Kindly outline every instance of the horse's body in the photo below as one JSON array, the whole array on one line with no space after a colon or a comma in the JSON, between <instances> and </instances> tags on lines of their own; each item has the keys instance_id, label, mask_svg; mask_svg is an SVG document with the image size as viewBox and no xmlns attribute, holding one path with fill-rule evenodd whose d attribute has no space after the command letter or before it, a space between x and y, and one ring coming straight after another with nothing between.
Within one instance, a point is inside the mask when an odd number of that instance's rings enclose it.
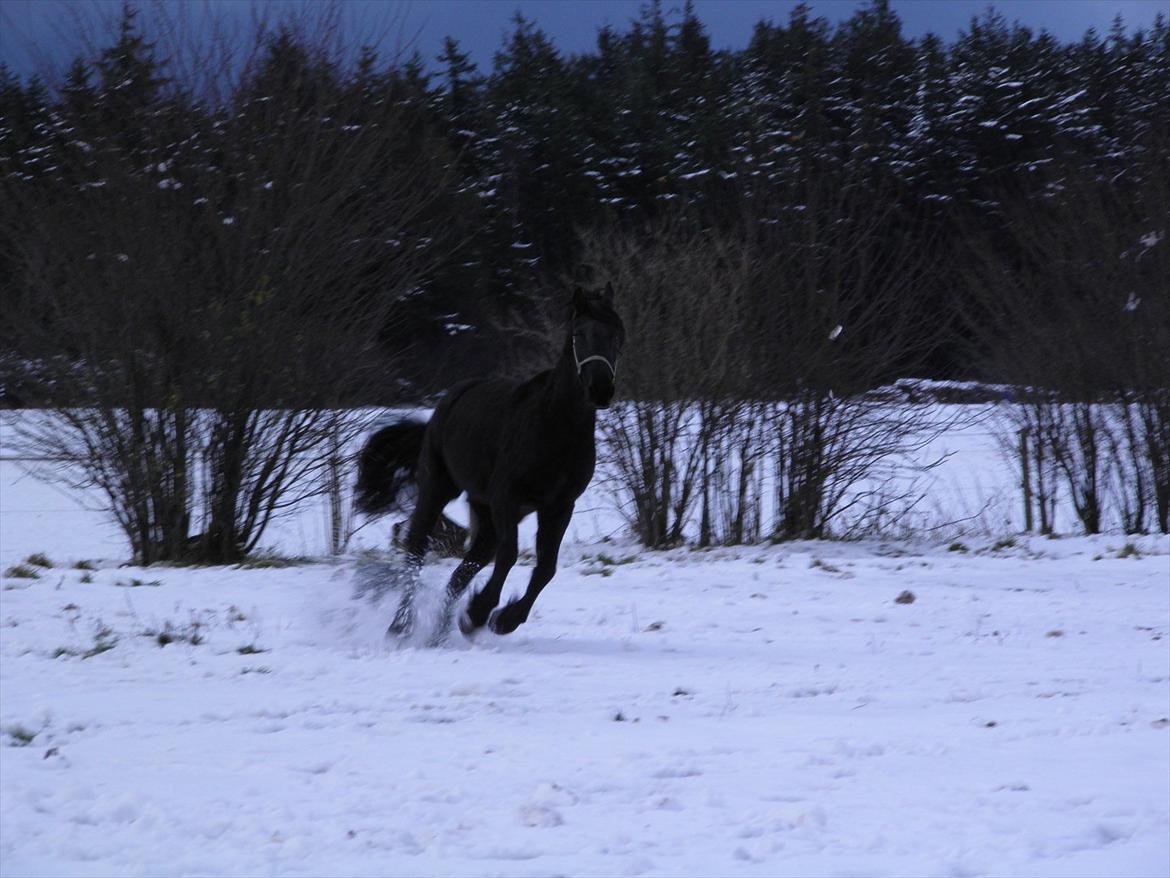
<instances>
[{"instance_id":1,"label":"horse's body","mask_svg":"<svg viewBox=\"0 0 1170 878\"><path fill-rule=\"evenodd\" d=\"M608 406L614 391L614 366L625 333L612 307L612 288L607 285L605 293L574 293L572 322L562 355L555 366L522 383L496 379L477 379L456 386L442 399L428 424L400 423L382 429L371 438L361 455L358 487L360 508L374 513L392 505L396 493L412 475L419 491L404 545L410 570L404 593L390 631L405 634L413 625L413 591L430 535L446 504L466 491L471 512L471 545L447 587L447 613L478 571L495 559L491 577L460 617L460 627L467 635L488 622L496 633L507 634L526 621L536 597L555 574L558 551L576 501L594 474L596 408ZM531 512L537 513L536 565L525 594L492 616L508 573L517 559L517 523ZM447 615L439 635L445 634Z\"/></svg>"}]
</instances>

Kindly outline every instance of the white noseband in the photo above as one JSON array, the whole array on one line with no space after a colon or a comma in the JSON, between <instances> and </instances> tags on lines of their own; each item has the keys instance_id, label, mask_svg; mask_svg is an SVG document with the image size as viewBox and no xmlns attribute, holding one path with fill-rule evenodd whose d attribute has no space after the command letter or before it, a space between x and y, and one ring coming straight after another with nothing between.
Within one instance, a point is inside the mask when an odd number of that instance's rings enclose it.
<instances>
[{"instance_id":1,"label":"white noseband","mask_svg":"<svg viewBox=\"0 0 1170 878\"><path fill-rule=\"evenodd\" d=\"M614 365L606 358L600 355L593 355L589 356L584 359L579 359L577 353L575 335L572 339L572 346L573 354L579 377L582 366L593 361L599 361L606 365L611 372L613 379L616 379L616 370Z\"/></svg>"}]
</instances>

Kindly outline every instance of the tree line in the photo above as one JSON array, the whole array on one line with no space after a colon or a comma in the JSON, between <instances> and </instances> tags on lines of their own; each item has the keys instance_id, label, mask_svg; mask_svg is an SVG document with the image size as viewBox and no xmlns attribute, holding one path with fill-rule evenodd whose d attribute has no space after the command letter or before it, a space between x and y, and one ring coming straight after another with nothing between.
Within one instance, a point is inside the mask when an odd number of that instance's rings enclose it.
<instances>
[{"instance_id":1,"label":"tree line","mask_svg":"<svg viewBox=\"0 0 1170 878\"><path fill-rule=\"evenodd\" d=\"M1128 31L1119 18L1109 32L1066 43L1008 21L990 8L947 44L933 34L911 40L887 0L872 0L836 27L799 5L784 22L760 21L743 50L716 51L690 3L673 15L654 1L624 28L602 27L593 51L566 57L537 25L517 15L489 70L480 71L452 38L435 60L416 56L384 63L368 48L342 55L317 33L277 22L260 35L231 88L214 91L152 44L127 6L118 38L95 58L76 58L53 86L0 71L1 159L5 180L29 183L31 201L58 175L97 174L99 158L72 155L79 143L116 145L126 172L178 181L192 202L201 195L181 175L196 173L228 194L255 185L294 186L260 153L250 166L228 162L232 139L246 143L244 124L222 125L243 111L270 153L291 128L376 125L391 108L396 115L383 166L403 155L426 154L428 167L415 169L418 186L437 195L428 215L459 244L425 272L382 329L382 346L408 358L411 386L433 391L486 365L509 314L559 294L566 277L584 273L582 231L615 226L637 234L665 217L683 214L694 227L753 233L807 208L802 182L854 190L860 207L887 215L880 248L926 254L923 309L947 327L926 352L898 366L939 377L987 377L973 345L970 241L985 237L1010 269L1021 259L1009 225L1012 212L1037 201L1059 206L1067 189L1104 182L1124 201L1162 174L1170 122L1170 24L1160 15L1148 31ZM434 239L421 216L397 248L410 249L409 237ZM234 205L203 194L225 220ZM360 167L370 185L385 167ZM322 168L334 158L326 149L313 157ZM21 275L9 254L7 277Z\"/></svg>"}]
</instances>

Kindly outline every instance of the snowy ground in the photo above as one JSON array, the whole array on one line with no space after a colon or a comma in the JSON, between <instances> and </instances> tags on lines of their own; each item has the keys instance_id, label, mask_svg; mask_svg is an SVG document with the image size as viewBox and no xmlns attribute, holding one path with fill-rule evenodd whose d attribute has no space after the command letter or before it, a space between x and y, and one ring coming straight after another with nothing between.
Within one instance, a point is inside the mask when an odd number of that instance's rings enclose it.
<instances>
[{"instance_id":1,"label":"snowy ground","mask_svg":"<svg viewBox=\"0 0 1170 878\"><path fill-rule=\"evenodd\" d=\"M445 649L388 648L382 637L390 610L352 601L354 560L265 569L124 568L125 541L95 508L101 497L68 495L31 479L3 455L7 413L0 415L0 571L40 551L56 564L33 579L5 577L0 585L0 875L1170 875L1170 541L1166 537L1033 539L996 544L1020 525L1012 475L977 418L939 438L925 453L952 456L931 474L910 525L935 535L932 543L805 543L739 551L642 553L621 541L621 521L604 486L593 486L579 504L557 578L542 596L530 623L511 637L454 638ZM264 543L285 556L324 553L326 512L311 505L272 528ZM388 521L358 532L353 547L384 545ZM431 590L440 589L454 561L435 561L424 573ZM522 589L531 559L514 571L509 588Z\"/></svg>"},{"instance_id":2,"label":"snowy ground","mask_svg":"<svg viewBox=\"0 0 1170 878\"><path fill-rule=\"evenodd\" d=\"M628 546L580 543L567 547L562 571L518 634L436 649L387 650L379 638L386 616L349 601L353 564L317 564L279 569L49 569L37 579L4 579L0 601L0 873L7 875L1165 875L1170 873L1170 541L1136 539L1140 557L1119 557L1126 539L1029 540L993 550L988 538L951 552L946 545L798 544L736 552L647 553L627 562ZM43 529L37 541L3 548L6 555L55 550L55 532ZM431 563L426 580L437 588L454 562Z\"/></svg>"}]
</instances>

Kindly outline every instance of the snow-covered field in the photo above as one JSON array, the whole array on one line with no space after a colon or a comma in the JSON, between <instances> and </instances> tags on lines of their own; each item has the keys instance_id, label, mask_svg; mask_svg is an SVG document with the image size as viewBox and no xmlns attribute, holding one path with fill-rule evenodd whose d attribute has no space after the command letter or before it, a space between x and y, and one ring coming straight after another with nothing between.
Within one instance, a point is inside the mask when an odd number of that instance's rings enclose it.
<instances>
[{"instance_id":1,"label":"snow-covered field","mask_svg":"<svg viewBox=\"0 0 1170 878\"><path fill-rule=\"evenodd\" d=\"M0 875L1170 875L1170 541L1166 537L1025 539L998 546L995 534L932 542L797 543L736 551L640 553L623 541L599 541L611 528L600 500L590 502L530 623L511 637L454 638L445 649L389 649L382 639L388 611L351 600L355 561L265 569L128 569L117 534L74 501L31 482L0 463L0 564L43 551L56 565L35 579L4 578L0 592ZM312 551L316 514L282 525L286 552ZM438 590L455 562L434 561L424 575ZM983 454L981 479L994 481L994 456ZM509 587L521 589L532 561L515 570ZM81 559L103 559L92 572L72 568Z\"/></svg>"}]
</instances>

